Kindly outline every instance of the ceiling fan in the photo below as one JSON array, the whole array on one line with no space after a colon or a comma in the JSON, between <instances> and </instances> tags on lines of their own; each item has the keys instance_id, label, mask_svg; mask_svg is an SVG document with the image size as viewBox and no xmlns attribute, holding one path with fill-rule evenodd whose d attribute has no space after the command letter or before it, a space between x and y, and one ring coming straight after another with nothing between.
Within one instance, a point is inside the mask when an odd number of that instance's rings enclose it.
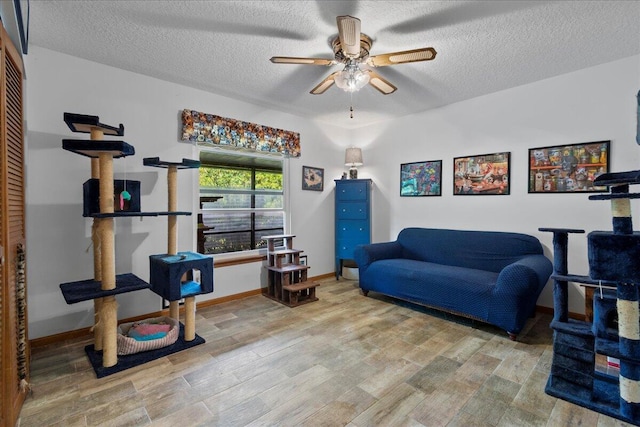
<instances>
[{"instance_id":1,"label":"ceiling fan","mask_svg":"<svg viewBox=\"0 0 640 427\"><path fill-rule=\"evenodd\" d=\"M373 42L369 36L361 32L361 22L357 17L347 16L337 16L338 37L331 41L335 59L273 56L270 60L272 63L314 65L332 66L338 64L345 64L344 69L331 74L310 91L311 94L318 95L323 93L335 83L338 87L348 92L354 92L369 84L385 95L395 92L398 88L371 69L361 69L359 65L366 65L370 67L380 67L406 63L433 60L436 55L435 48L429 47L370 56L369 55Z\"/></svg>"}]
</instances>

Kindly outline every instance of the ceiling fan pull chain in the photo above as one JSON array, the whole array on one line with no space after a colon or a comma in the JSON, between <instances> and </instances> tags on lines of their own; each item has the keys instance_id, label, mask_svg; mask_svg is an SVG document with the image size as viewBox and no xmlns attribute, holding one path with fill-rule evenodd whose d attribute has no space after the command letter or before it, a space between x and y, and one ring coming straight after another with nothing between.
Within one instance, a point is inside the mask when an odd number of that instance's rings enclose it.
<instances>
[{"instance_id":1,"label":"ceiling fan pull chain","mask_svg":"<svg viewBox=\"0 0 640 427\"><path fill-rule=\"evenodd\" d=\"M350 92L350 118L353 119L353 92Z\"/></svg>"}]
</instances>

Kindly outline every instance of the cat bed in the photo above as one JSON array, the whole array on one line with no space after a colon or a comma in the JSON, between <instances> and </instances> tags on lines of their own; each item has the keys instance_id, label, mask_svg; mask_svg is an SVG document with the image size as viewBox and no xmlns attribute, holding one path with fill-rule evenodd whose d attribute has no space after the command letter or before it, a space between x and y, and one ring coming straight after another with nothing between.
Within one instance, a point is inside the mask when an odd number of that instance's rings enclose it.
<instances>
[{"instance_id":1,"label":"cat bed","mask_svg":"<svg viewBox=\"0 0 640 427\"><path fill-rule=\"evenodd\" d=\"M134 322L124 323L118 326L117 347L117 355L127 355L157 349L174 344L178 337L180 328L178 320L168 317L157 317Z\"/></svg>"}]
</instances>

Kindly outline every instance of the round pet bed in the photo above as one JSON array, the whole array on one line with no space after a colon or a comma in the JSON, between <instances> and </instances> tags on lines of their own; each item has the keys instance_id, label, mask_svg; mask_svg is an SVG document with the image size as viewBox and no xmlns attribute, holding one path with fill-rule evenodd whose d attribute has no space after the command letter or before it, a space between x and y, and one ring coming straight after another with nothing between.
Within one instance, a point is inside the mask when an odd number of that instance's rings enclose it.
<instances>
[{"instance_id":1,"label":"round pet bed","mask_svg":"<svg viewBox=\"0 0 640 427\"><path fill-rule=\"evenodd\" d=\"M117 345L117 355L126 355L138 353L144 351L155 350L175 343L179 335L180 326L178 320L168 317L157 317L134 322L124 323L118 326ZM161 338L145 340L137 340L129 336L130 331L134 325L139 325L142 324L149 324L160 325L165 324L170 326L168 332Z\"/></svg>"}]
</instances>

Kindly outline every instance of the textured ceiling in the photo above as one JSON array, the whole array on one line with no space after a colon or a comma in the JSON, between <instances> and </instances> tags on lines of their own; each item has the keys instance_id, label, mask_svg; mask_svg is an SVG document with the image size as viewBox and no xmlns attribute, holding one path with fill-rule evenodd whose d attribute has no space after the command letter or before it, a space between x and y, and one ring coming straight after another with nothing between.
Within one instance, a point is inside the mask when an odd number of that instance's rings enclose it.
<instances>
[{"instance_id":1,"label":"textured ceiling","mask_svg":"<svg viewBox=\"0 0 640 427\"><path fill-rule=\"evenodd\" d=\"M351 128L362 126L375 121L411 114L622 58L640 53L640 1L201 1L39 0L30 2L30 44L123 69L238 99L262 106ZM268 59L273 56L333 57L330 42L337 35L336 16L347 14L361 18L362 32L374 39L371 55L431 46L438 52L436 60L380 68L376 71L399 88L394 94L384 96L369 86L353 95L354 119L349 118L350 95L334 86L322 95L312 95L308 92L326 76L342 67L272 64Z\"/></svg>"}]
</instances>

